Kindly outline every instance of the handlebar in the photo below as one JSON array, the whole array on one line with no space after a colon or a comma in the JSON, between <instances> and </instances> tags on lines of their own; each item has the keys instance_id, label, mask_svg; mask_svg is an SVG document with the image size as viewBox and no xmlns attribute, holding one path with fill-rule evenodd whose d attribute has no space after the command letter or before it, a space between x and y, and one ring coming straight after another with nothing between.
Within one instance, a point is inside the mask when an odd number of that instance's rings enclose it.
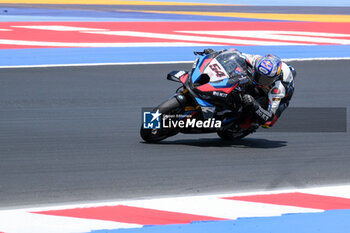
<instances>
[{"instance_id":1,"label":"handlebar","mask_svg":"<svg viewBox=\"0 0 350 233\"><path fill-rule=\"evenodd\" d=\"M212 49L208 48L209 49L205 49L201 52L197 51L192 52L195 54L193 55L198 55L202 56L207 55L211 53L216 52Z\"/></svg>"},{"instance_id":2,"label":"handlebar","mask_svg":"<svg viewBox=\"0 0 350 233\"><path fill-rule=\"evenodd\" d=\"M205 55L205 52L194 51L194 53L193 51L194 55L198 55L202 56Z\"/></svg>"}]
</instances>

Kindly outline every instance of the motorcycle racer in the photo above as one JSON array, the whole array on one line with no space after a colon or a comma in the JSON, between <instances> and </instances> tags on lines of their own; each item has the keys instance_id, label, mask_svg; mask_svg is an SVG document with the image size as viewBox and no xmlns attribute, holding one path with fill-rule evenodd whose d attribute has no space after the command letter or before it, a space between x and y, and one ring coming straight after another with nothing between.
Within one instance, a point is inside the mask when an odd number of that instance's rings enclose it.
<instances>
[{"instance_id":1,"label":"motorcycle racer","mask_svg":"<svg viewBox=\"0 0 350 233\"><path fill-rule=\"evenodd\" d=\"M177 70L171 71L167 76L168 80L181 83L175 94L152 110L143 112L143 123L140 130L141 137L147 142L155 143L180 133L188 134L197 133L210 133L215 132L224 140L234 140L241 139L253 133L261 126L267 128L273 126L282 113L288 106L294 92L294 79L296 75L295 69L283 62L277 56L271 55L265 56L246 54L234 49L215 51L211 49L206 49L202 52L194 51L194 55L200 55L194 62L191 71ZM220 123L214 126L204 125L208 120Z\"/></svg>"},{"instance_id":2,"label":"motorcycle racer","mask_svg":"<svg viewBox=\"0 0 350 233\"><path fill-rule=\"evenodd\" d=\"M250 81L243 86L244 94L242 98L243 114L248 117L243 118L245 122L241 122L240 127L246 128L250 127L252 123L256 122L263 127L266 128L273 126L282 113L288 106L294 92L294 80L296 73L295 68L283 62L277 56L269 54L264 56L240 53L245 60L247 65L247 70L246 72ZM205 49L203 53L208 54L215 52L213 49ZM236 53L240 51L233 49L231 51Z\"/></svg>"}]
</instances>

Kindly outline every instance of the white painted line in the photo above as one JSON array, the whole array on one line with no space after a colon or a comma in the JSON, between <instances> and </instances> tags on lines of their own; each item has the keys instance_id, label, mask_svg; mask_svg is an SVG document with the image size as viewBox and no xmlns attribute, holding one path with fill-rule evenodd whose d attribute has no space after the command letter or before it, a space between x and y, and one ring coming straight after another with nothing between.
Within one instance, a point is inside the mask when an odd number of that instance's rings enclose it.
<instances>
[{"instance_id":1,"label":"white painted line","mask_svg":"<svg viewBox=\"0 0 350 233\"><path fill-rule=\"evenodd\" d=\"M42 213L43 211L73 209L80 208L80 210L99 207L100 208L112 207L120 205L130 207L142 208L151 210L166 211L182 214L189 214L228 219L236 219L240 217L247 217L278 216L288 213L315 213L325 211L320 209L297 207L292 205L272 204L262 202L246 201L223 199L229 197L291 193L300 192L306 194L325 195L336 198L339 197L350 198L350 185L345 185L341 186L334 186L298 189L286 189L271 191L266 191L239 193L232 193L208 195L168 197L140 200L116 201L109 201L96 203L61 205L55 206L0 210L0 223L2 232L13 233L30 233L28 232L44 233L49 232L54 233L58 232L62 233L89 232L93 230L129 228L138 228L143 226L139 224L131 224L121 218L118 222L93 219L95 215L90 218L86 218L78 215L74 217L69 214L57 215L53 215Z\"/></svg>"},{"instance_id":2,"label":"white painted line","mask_svg":"<svg viewBox=\"0 0 350 233\"><path fill-rule=\"evenodd\" d=\"M110 31L107 29L92 28L78 27L70 26L52 25L46 25L44 26L38 25L36 26L13 26L11 27L17 28L34 29L45 30L62 31Z\"/></svg>"},{"instance_id":3,"label":"white painted line","mask_svg":"<svg viewBox=\"0 0 350 233\"><path fill-rule=\"evenodd\" d=\"M287 59L283 59L281 60L286 62L299 61L322 61L322 60L326 61L337 60L335 61L340 60L350 60L350 57L319 57L317 58L293 58Z\"/></svg>"},{"instance_id":4,"label":"white painted line","mask_svg":"<svg viewBox=\"0 0 350 233\"><path fill-rule=\"evenodd\" d=\"M173 64L188 63L192 63L195 61L163 61L165 62L159 61L161 62L131 62L111 63L87 63L67 64L53 64L33 65L26 65L6 66L0 66L0 68L37 68L56 67L71 67L90 66L112 66L117 65L115 66L122 65L140 65L159 64Z\"/></svg>"},{"instance_id":5,"label":"white painted line","mask_svg":"<svg viewBox=\"0 0 350 233\"><path fill-rule=\"evenodd\" d=\"M144 208L154 209L172 212L178 212L195 215L209 216L218 218L231 219L236 219L239 217L256 217L279 216L288 213L304 213L321 212L324 210L296 207L290 206L274 205L262 203L258 203L243 201L222 199L217 197L210 197L204 196L202 197L193 197L173 198L149 200L126 202L125 204L130 206Z\"/></svg>"},{"instance_id":6,"label":"white painted line","mask_svg":"<svg viewBox=\"0 0 350 233\"><path fill-rule=\"evenodd\" d=\"M290 43L300 42L302 43L309 42L306 45L310 43L317 43L338 44L342 44L346 45L350 44L350 39L335 39L332 37L350 37L350 34L325 33L321 33L292 31L270 31L260 30L250 31L235 30L233 31L176 31L182 33L194 34L207 35L222 36L241 37L245 37L257 39L261 39L276 40L281 41L281 43L287 43L287 41L295 41ZM268 42L271 43L276 43L274 42Z\"/></svg>"},{"instance_id":7,"label":"white painted line","mask_svg":"<svg viewBox=\"0 0 350 233\"><path fill-rule=\"evenodd\" d=\"M0 66L0 68L40 68L61 67L73 67L94 66L108 66L129 65L142 65L163 64L174 64L189 63L193 63L195 59L192 61L167 61L145 62L127 62L105 63L87 63L65 64L53 64L31 65L22 65L4 66ZM299 58L281 59L286 62L303 61L329 61L336 60L334 61L343 60L350 60L350 57L322 57L318 58Z\"/></svg>"},{"instance_id":8,"label":"white painted line","mask_svg":"<svg viewBox=\"0 0 350 233\"><path fill-rule=\"evenodd\" d=\"M139 228L143 225L135 224L122 223L118 222L89 219L46 215L15 211L0 211L1 231L8 233L76 233L89 232L93 230L110 229L114 229Z\"/></svg>"},{"instance_id":9,"label":"white painted line","mask_svg":"<svg viewBox=\"0 0 350 233\"><path fill-rule=\"evenodd\" d=\"M166 39L186 41L195 42L219 43L231 44L248 45L272 45L276 46L287 45L310 45L310 43L304 44L306 43L291 42L271 41L251 40L231 38L219 38L200 36L183 35L177 34L155 33L148 32L126 31L85 31L81 33L97 34L110 35L125 36L134 37L149 38ZM198 33L194 31L193 33Z\"/></svg>"},{"instance_id":10,"label":"white painted line","mask_svg":"<svg viewBox=\"0 0 350 233\"><path fill-rule=\"evenodd\" d=\"M336 197L341 197L350 198L350 184L346 184L342 185L335 185L325 186L306 188L290 188L267 191L257 191L235 192L218 193L214 194L200 195L184 195L168 197L157 197L145 199L133 200L109 200L84 203L83 202L79 203L65 204L45 206L35 206L23 208L9 208L0 210L0 212L9 211L15 211L36 212L54 210L59 210L80 208L84 208L106 206L112 206L130 204L135 204L148 201L164 201L172 199L193 198L215 198L237 196L264 195L270 194L291 193L296 192L311 193L321 195L325 195L325 194Z\"/></svg>"}]
</instances>

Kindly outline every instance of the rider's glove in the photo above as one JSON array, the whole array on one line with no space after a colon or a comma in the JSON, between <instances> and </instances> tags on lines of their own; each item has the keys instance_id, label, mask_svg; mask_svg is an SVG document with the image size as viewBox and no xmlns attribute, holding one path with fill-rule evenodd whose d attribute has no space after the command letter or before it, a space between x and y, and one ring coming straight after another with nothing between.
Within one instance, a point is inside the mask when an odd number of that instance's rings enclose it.
<instances>
[{"instance_id":1,"label":"rider's glove","mask_svg":"<svg viewBox=\"0 0 350 233\"><path fill-rule=\"evenodd\" d=\"M254 114L259 124L266 128L269 127L273 126L273 125L277 120L277 119L276 115L271 112L266 110L262 107L260 105L251 95L245 94L242 98L242 102L243 108L245 108L247 112Z\"/></svg>"},{"instance_id":2,"label":"rider's glove","mask_svg":"<svg viewBox=\"0 0 350 233\"><path fill-rule=\"evenodd\" d=\"M247 109L248 110L253 111L257 110L259 106L258 105L258 104L254 98L250 95L248 94L244 94L246 95L243 95L242 99L242 103L243 107Z\"/></svg>"}]
</instances>

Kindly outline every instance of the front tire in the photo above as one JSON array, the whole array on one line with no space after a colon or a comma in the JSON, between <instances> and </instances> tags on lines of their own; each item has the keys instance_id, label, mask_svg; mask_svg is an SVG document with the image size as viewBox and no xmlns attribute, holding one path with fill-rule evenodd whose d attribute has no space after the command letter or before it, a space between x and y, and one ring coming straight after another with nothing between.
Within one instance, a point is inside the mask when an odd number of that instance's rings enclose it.
<instances>
[{"instance_id":1,"label":"front tire","mask_svg":"<svg viewBox=\"0 0 350 233\"><path fill-rule=\"evenodd\" d=\"M175 129L146 129L141 126L140 133L141 138L145 141L149 143L156 143L161 141L171 136L173 136L177 134L179 132ZM161 104L156 108L153 110L155 111L159 109L159 112L163 114L176 114L181 112L182 111L182 107L180 101L179 102L176 96ZM182 105L184 102L184 97L182 100Z\"/></svg>"},{"instance_id":2,"label":"front tire","mask_svg":"<svg viewBox=\"0 0 350 233\"><path fill-rule=\"evenodd\" d=\"M165 139L171 135L167 132L164 132L164 130L158 129L144 129L142 126L140 130L140 135L143 140L149 143L156 143Z\"/></svg>"},{"instance_id":3,"label":"front tire","mask_svg":"<svg viewBox=\"0 0 350 233\"><path fill-rule=\"evenodd\" d=\"M217 133L220 138L224 140L238 140L243 138L247 136L252 133L254 132L250 131L246 131L234 133L234 132L227 130L226 131L218 132Z\"/></svg>"}]
</instances>

